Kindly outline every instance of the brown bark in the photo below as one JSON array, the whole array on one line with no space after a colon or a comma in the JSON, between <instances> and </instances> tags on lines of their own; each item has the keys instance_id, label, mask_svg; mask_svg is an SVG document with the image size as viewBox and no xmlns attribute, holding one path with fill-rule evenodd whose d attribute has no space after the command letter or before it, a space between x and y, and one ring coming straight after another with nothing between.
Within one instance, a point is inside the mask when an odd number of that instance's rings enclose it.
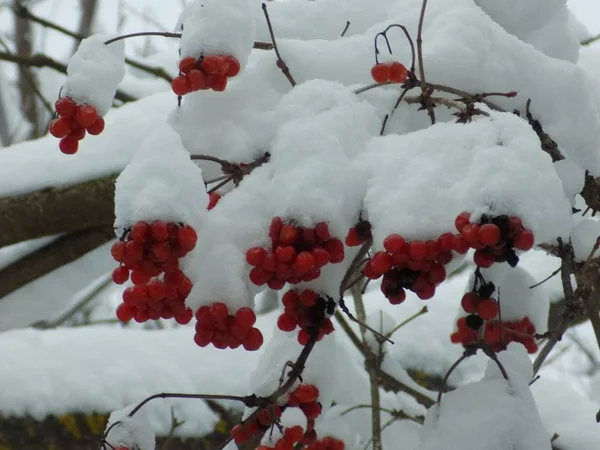
<instances>
[{"instance_id":1,"label":"brown bark","mask_svg":"<svg viewBox=\"0 0 600 450\"><path fill-rule=\"evenodd\" d=\"M48 273L56 269L74 261L115 237L112 227L104 227L80 231L63 236L38 250L22 258L0 270L0 300L5 296Z\"/></svg>"},{"instance_id":2,"label":"brown bark","mask_svg":"<svg viewBox=\"0 0 600 450\"><path fill-rule=\"evenodd\" d=\"M68 233L94 228L112 226L114 218L114 185L116 174L68 186L54 187L16 196L0 198L0 247L40 237Z\"/></svg>"}]
</instances>

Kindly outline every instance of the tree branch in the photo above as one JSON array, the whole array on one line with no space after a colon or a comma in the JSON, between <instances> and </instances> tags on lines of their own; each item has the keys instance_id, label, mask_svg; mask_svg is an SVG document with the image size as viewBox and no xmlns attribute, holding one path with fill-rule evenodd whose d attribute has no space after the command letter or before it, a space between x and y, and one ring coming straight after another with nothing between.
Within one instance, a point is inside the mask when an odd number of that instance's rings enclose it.
<instances>
[{"instance_id":1,"label":"tree branch","mask_svg":"<svg viewBox=\"0 0 600 450\"><path fill-rule=\"evenodd\" d=\"M61 237L42 248L14 262L0 271L0 299L42 276L47 274L60 267L76 260L87 253L115 237L112 227L103 227L80 231Z\"/></svg>"},{"instance_id":2,"label":"tree branch","mask_svg":"<svg viewBox=\"0 0 600 450\"><path fill-rule=\"evenodd\" d=\"M92 228L105 227L111 227L114 219L114 184L117 174L104 177L68 186L54 187L10 197L0 197L0 248L5 246L40 237L80 231Z\"/></svg>"}]
</instances>

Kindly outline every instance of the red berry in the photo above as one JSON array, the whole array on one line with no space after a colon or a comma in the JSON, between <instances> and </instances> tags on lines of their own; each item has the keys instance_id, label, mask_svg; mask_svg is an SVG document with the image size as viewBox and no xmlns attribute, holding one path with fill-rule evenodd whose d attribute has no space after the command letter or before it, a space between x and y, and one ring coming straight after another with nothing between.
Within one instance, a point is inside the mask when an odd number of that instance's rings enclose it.
<instances>
[{"instance_id":1,"label":"red berry","mask_svg":"<svg viewBox=\"0 0 600 450\"><path fill-rule=\"evenodd\" d=\"M302 437L304 435L304 431L302 427L300 426L294 426L285 429L284 434L285 439L289 441L290 442L295 443L299 441Z\"/></svg>"},{"instance_id":2,"label":"red berry","mask_svg":"<svg viewBox=\"0 0 600 450\"><path fill-rule=\"evenodd\" d=\"M131 280L134 285L145 285L150 282L150 277L146 274L143 272L134 270L131 274Z\"/></svg>"},{"instance_id":3,"label":"red berry","mask_svg":"<svg viewBox=\"0 0 600 450\"><path fill-rule=\"evenodd\" d=\"M256 320L256 316L254 312L251 308L246 307L242 307L236 312L235 319L236 321L242 328L247 329L251 328L255 324Z\"/></svg>"},{"instance_id":4,"label":"red berry","mask_svg":"<svg viewBox=\"0 0 600 450\"><path fill-rule=\"evenodd\" d=\"M300 304L306 308L309 308L317 304L319 297L319 295L315 292L311 290L307 289L301 291L299 295L298 302L299 300Z\"/></svg>"},{"instance_id":5,"label":"red berry","mask_svg":"<svg viewBox=\"0 0 600 450\"><path fill-rule=\"evenodd\" d=\"M278 328L283 331L286 332L290 332L294 330L296 328L297 324L297 320L289 314L284 313L279 316L277 323Z\"/></svg>"},{"instance_id":6,"label":"red berry","mask_svg":"<svg viewBox=\"0 0 600 450\"><path fill-rule=\"evenodd\" d=\"M63 118L58 118L60 119L55 119L50 122L49 127L49 131L54 137L58 138L62 138L68 135L71 130L70 125L68 120Z\"/></svg>"},{"instance_id":7,"label":"red berry","mask_svg":"<svg viewBox=\"0 0 600 450\"><path fill-rule=\"evenodd\" d=\"M304 384L298 386L291 394L299 403L303 404L307 404L316 401L319 395L319 389L313 385Z\"/></svg>"},{"instance_id":8,"label":"red berry","mask_svg":"<svg viewBox=\"0 0 600 450\"><path fill-rule=\"evenodd\" d=\"M284 280L275 279L271 279L267 281L267 285L270 289L275 290L279 290L283 288L287 282Z\"/></svg>"},{"instance_id":9,"label":"red berry","mask_svg":"<svg viewBox=\"0 0 600 450\"><path fill-rule=\"evenodd\" d=\"M478 302L477 309L477 314L484 320L490 320L494 318L498 315L499 310L498 305L493 299L484 299Z\"/></svg>"},{"instance_id":10,"label":"red berry","mask_svg":"<svg viewBox=\"0 0 600 450\"><path fill-rule=\"evenodd\" d=\"M243 343L244 348L248 351L256 351L262 346L263 342L263 337L261 331L256 328L251 328L248 333L244 342Z\"/></svg>"},{"instance_id":11,"label":"red berry","mask_svg":"<svg viewBox=\"0 0 600 450\"><path fill-rule=\"evenodd\" d=\"M179 69L182 73L186 74L191 70L195 68L197 60L193 57L184 57L179 63Z\"/></svg>"},{"instance_id":12,"label":"red berry","mask_svg":"<svg viewBox=\"0 0 600 450\"><path fill-rule=\"evenodd\" d=\"M490 253L484 250L475 250L474 261L477 266L483 268L488 268L493 265L495 261L495 257Z\"/></svg>"},{"instance_id":13,"label":"red berry","mask_svg":"<svg viewBox=\"0 0 600 450\"><path fill-rule=\"evenodd\" d=\"M431 268L429 272L428 277L430 283L435 286L441 284L446 278L446 271L442 265L437 263L434 263Z\"/></svg>"},{"instance_id":14,"label":"red berry","mask_svg":"<svg viewBox=\"0 0 600 450\"><path fill-rule=\"evenodd\" d=\"M150 234L153 240L160 242L165 241L169 238L169 233L167 224L163 221L157 220L150 224Z\"/></svg>"},{"instance_id":15,"label":"red berry","mask_svg":"<svg viewBox=\"0 0 600 450\"><path fill-rule=\"evenodd\" d=\"M318 417L321 413L322 408L320 404L316 402L311 402L313 403L304 404L300 406L301 409L305 415L307 419L314 419Z\"/></svg>"},{"instance_id":16,"label":"red berry","mask_svg":"<svg viewBox=\"0 0 600 450\"><path fill-rule=\"evenodd\" d=\"M144 221L140 221L135 223L131 230L129 237L132 240L137 241L143 243L145 242L148 236L149 229L150 227L148 223Z\"/></svg>"},{"instance_id":17,"label":"red berry","mask_svg":"<svg viewBox=\"0 0 600 450\"><path fill-rule=\"evenodd\" d=\"M390 69L390 75L389 80L394 83L402 83L407 80L408 75L408 71L404 65L398 62L392 62Z\"/></svg>"},{"instance_id":18,"label":"red berry","mask_svg":"<svg viewBox=\"0 0 600 450\"><path fill-rule=\"evenodd\" d=\"M422 300L426 300L432 298L435 294L435 286L431 285L427 285L422 289L416 292L417 296Z\"/></svg>"},{"instance_id":19,"label":"red berry","mask_svg":"<svg viewBox=\"0 0 600 450\"><path fill-rule=\"evenodd\" d=\"M294 447L293 443L284 438L278 439L274 446L274 450L294 450Z\"/></svg>"},{"instance_id":20,"label":"red berry","mask_svg":"<svg viewBox=\"0 0 600 450\"><path fill-rule=\"evenodd\" d=\"M193 91L208 89L206 77L201 71L196 69L191 69L186 75L189 82L190 88Z\"/></svg>"},{"instance_id":21,"label":"red berry","mask_svg":"<svg viewBox=\"0 0 600 450\"><path fill-rule=\"evenodd\" d=\"M390 303L390 304L395 305L400 304L405 301L406 297L406 293L404 289L403 288L399 288L395 295L391 296L386 296L386 297Z\"/></svg>"},{"instance_id":22,"label":"red berry","mask_svg":"<svg viewBox=\"0 0 600 450\"><path fill-rule=\"evenodd\" d=\"M311 253L315 259L317 267L322 267L326 265L331 261L331 257L328 251L325 249L321 247L314 247Z\"/></svg>"},{"instance_id":23,"label":"red berry","mask_svg":"<svg viewBox=\"0 0 600 450\"><path fill-rule=\"evenodd\" d=\"M461 235L464 240L470 244L478 241L479 231L479 224L468 223L462 228Z\"/></svg>"},{"instance_id":24,"label":"red berry","mask_svg":"<svg viewBox=\"0 0 600 450\"><path fill-rule=\"evenodd\" d=\"M124 266L118 266L112 273L112 278L114 282L115 283L121 285L119 284L124 284L129 278L129 270Z\"/></svg>"},{"instance_id":25,"label":"red berry","mask_svg":"<svg viewBox=\"0 0 600 450\"><path fill-rule=\"evenodd\" d=\"M191 91L191 86L189 81L186 76L178 76L172 80L171 85L172 89L175 94L179 96L183 96L187 94Z\"/></svg>"},{"instance_id":26,"label":"red berry","mask_svg":"<svg viewBox=\"0 0 600 450\"><path fill-rule=\"evenodd\" d=\"M227 80L228 80L226 75L216 74L218 75L212 75L207 78L207 84L213 91L221 92L225 90L227 85Z\"/></svg>"},{"instance_id":27,"label":"red berry","mask_svg":"<svg viewBox=\"0 0 600 450\"><path fill-rule=\"evenodd\" d=\"M279 264L276 257L274 253L270 252L267 252L261 265L264 270L269 273L274 273L277 269L278 264Z\"/></svg>"},{"instance_id":28,"label":"red berry","mask_svg":"<svg viewBox=\"0 0 600 450\"><path fill-rule=\"evenodd\" d=\"M331 235L330 235L328 223L324 222L320 222L316 224L315 229L315 233L318 239L322 241L326 241L330 239L331 239Z\"/></svg>"},{"instance_id":29,"label":"red berry","mask_svg":"<svg viewBox=\"0 0 600 450\"><path fill-rule=\"evenodd\" d=\"M371 70L371 74L373 79L378 83L385 83L390 79L391 75L391 65L386 63L378 63L373 66Z\"/></svg>"},{"instance_id":30,"label":"red berry","mask_svg":"<svg viewBox=\"0 0 600 450\"><path fill-rule=\"evenodd\" d=\"M445 233L441 235L440 235L437 240L438 246L442 252L449 252L453 250L453 237L452 233Z\"/></svg>"},{"instance_id":31,"label":"red berry","mask_svg":"<svg viewBox=\"0 0 600 450\"><path fill-rule=\"evenodd\" d=\"M479 301L479 296L473 292L469 292L463 295L461 302L461 305L464 311L470 314L477 312L477 308Z\"/></svg>"},{"instance_id":32,"label":"red berry","mask_svg":"<svg viewBox=\"0 0 600 450\"><path fill-rule=\"evenodd\" d=\"M202 70L204 70L206 74L211 75L221 73L221 68L223 61L219 56L215 55L208 55L203 57L200 63Z\"/></svg>"},{"instance_id":33,"label":"red berry","mask_svg":"<svg viewBox=\"0 0 600 450\"><path fill-rule=\"evenodd\" d=\"M350 247L352 247L359 246L362 242L355 228L354 227L349 230L348 234L345 239L345 244Z\"/></svg>"},{"instance_id":34,"label":"red berry","mask_svg":"<svg viewBox=\"0 0 600 450\"><path fill-rule=\"evenodd\" d=\"M406 243L404 239L401 235L397 234L391 234L385 238L383 242L383 245L386 251L392 254L399 254L403 252L406 247Z\"/></svg>"},{"instance_id":35,"label":"red berry","mask_svg":"<svg viewBox=\"0 0 600 450\"><path fill-rule=\"evenodd\" d=\"M305 329L301 329L299 333L298 334L297 339L300 345L304 346L308 343L310 339L310 335L308 333Z\"/></svg>"},{"instance_id":36,"label":"red berry","mask_svg":"<svg viewBox=\"0 0 600 450\"><path fill-rule=\"evenodd\" d=\"M70 117L74 115L77 110L77 105L74 100L69 97L62 97L57 99L55 103L55 109L59 116L64 117Z\"/></svg>"},{"instance_id":37,"label":"red berry","mask_svg":"<svg viewBox=\"0 0 600 450\"><path fill-rule=\"evenodd\" d=\"M380 251L373 256L371 260L371 267L375 272L380 274L384 274L390 271L393 263L391 255L385 252Z\"/></svg>"},{"instance_id":38,"label":"red berry","mask_svg":"<svg viewBox=\"0 0 600 450\"><path fill-rule=\"evenodd\" d=\"M298 232L297 228L288 224L286 224L281 227L279 234L279 240L280 244L285 245L293 245L296 241L298 237Z\"/></svg>"},{"instance_id":39,"label":"red berry","mask_svg":"<svg viewBox=\"0 0 600 450\"><path fill-rule=\"evenodd\" d=\"M428 249L426 243L422 241L412 241L408 246L409 253L413 260L421 260L426 257L428 253Z\"/></svg>"},{"instance_id":40,"label":"red berry","mask_svg":"<svg viewBox=\"0 0 600 450\"><path fill-rule=\"evenodd\" d=\"M221 302L214 302L210 307L210 313L214 321L221 322L225 321L228 317L228 310L227 305Z\"/></svg>"},{"instance_id":41,"label":"red berry","mask_svg":"<svg viewBox=\"0 0 600 450\"><path fill-rule=\"evenodd\" d=\"M83 128L90 126L97 120L98 116L96 110L93 106L89 105L80 105L77 110L75 115L75 119L79 125Z\"/></svg>"},{"instance_id":42,"label":"red berry","mask_svg":"<svg viewBox=\"0 0 600 450\"><path fill-rule=\"evenodd\" d=\"M59 149L65 154L74 154L77 152L78 148L78 140L72 137L68 136L62 138L59 143Z\"/></svg>"},{"instance_id":43,"label":"red berry","mask_svg":"<svg viewBox=\"0 0 600 450\"><path fill-rule=\"evenodd\" d=\"M278 246L275 251L275 255L278 260L285 263L290 262L294 260L296 256L296 252L293 246L289 245L283 246Z\"/></svg>"},{"instance_id":44,"label":"red berry","mask_svg":"<svg viewBox=\"0 0 600 450\"><path fill-rule=\"evenodd\" d=\"M97 117L96 121L87 127L86 128L87 132L91 135L97 135L101 134L105 127L105 122L103 118L99 116L100 117Z\"/></svg>"},{"instance_id":45,"label":"red berry","mask_svg":"<svg viewBox=\"0 0 600 450\"><path fill-rule=\"evenodd\" d=\"M455 220L455 225L456 229L460 232L463 230L464 226L470 223L470 217L471 217L470 213L466 212L463 212L457 216Z\"/></svg>"},{"instance_id":46,"label":"red berry","mask_svg":"<svg viewBox=\"0 0 600 450\"><path fill-rule=\"evenodd\" d=\"M127 322L131 320L134 316L135 310L133 307L128 305L124 303L122 303L117 307L116 311L116 315L119 320L123 322Z\"/></svg>"},{"instance_id":47,"label":"red berry","mask_svg":"<svg viewBox=\"0 0 600 450\"><path fill-rule=\"evenodd\" d=\"M514 245L517 249L525 251L529 250L533 247L534 243L534 234L528 230L524 230L517 234L513 241Z\"/></svg>"},{"instance_id":48,"label":"red berry","mask_svg":"<svg viewBox=\"0 0 600 450\"><path fill-rule=\"evenodd\" d=\"M228 61L229 65L226 73L227 77L234 77L238 75L241 69L239 61L234 57L232 56L226 56L226 60Z\"/></svg>"},{"instance_id":49,"label":"red berry","mask_svg":"<svg viewBox=\"0 0 600 450\"><path fill-rule=\"evenodd\" d=\"M256 267L261 265L267 253L265 249L261 247L254 247L247 250L246 255L246 261L252 266Z\"/></svg>"},{"instance_id":50,"label":"red berry","mask_svg":"<svg viewBox=\"0 0 600 450\"><path fill-rule=\"evenodd\" d=\"M194 249L197 241L197 234L193 227L189 225L185 225L179 228L178 233L178 238L179 244L182 250L186 252L186 253Z\"/></svg>"},{"instance_id":51,"label":"red berry","mask_svg":"<svg viewBox=\"0 0 600 450\"><path fill-rule=\"evenodd\" d=\"M124 260L126 243L123 241L118 241L113 244L111 248L111 254L116 261L119 262L123 262Z\"/></svg>"},{"instance_id":52,"label":"red berry","mask_svg":"<svg viewBox=\"0 0 600 450\"><path fill-rule=\"evenodd\" d=\"M453 236L453 248L457 253L461 254L465 254L469 249L470 248L469 243L464 240L460 234L458 234Z\"/></svg>"},{"instance_id":53,"label":"red berry","mask_svg":"<svg viewBox=\"0 0 600 450\"><path fill-rule=\"evenodd\" d=\"M305 273L310 271L316 267L316 262L314 256L309 252L303 251L298 254L296 258L295 263L299 270Z\"/></svg>"},{"instance_id":54,"label":"red berry","mask_svg":"<svg viewBox=\"0 0 600 450\"><path fill-rule=\"evenodd\" d=\"M480 226L478 234L478 240L483 244L487 246L491 246L495 245L500 241L501 235L499 227L492 223L484 224Z\"/></svg>"},{"instance_id":55,"label":"red berry","mask_svg":"<svg viewBox=\"0 0 600 450\"><path fill-rule=\"evenodd\" d=\"M209 202L207 206L207 209L210 210L214 208L217 204L221 197L220 195L215 192L211 192L209 195Z\"/></svg>"},{"instance_id":56,"label":"red berry","mask_svg":"<svg viewBox=\"0 0 600 450\"><path fill-rule=\"evenodd\" d=\"M148 294L151 299L157 301L164 299L166 294L166 288L164 284L158 280L152 280L148 285Z\"/></svg>"},{"instance_id":57,"label":"red berry","mask_svg":"<svg viewBox=\"0 0 600 450\"><path fill-rule=\"evenodd\" d=\"M330 239L324 243L324 248L329 252L330 256L331 263L337 264L343 261L345 255L344 248L344 244L338 239Z\"/></svg>"}]
</instances>

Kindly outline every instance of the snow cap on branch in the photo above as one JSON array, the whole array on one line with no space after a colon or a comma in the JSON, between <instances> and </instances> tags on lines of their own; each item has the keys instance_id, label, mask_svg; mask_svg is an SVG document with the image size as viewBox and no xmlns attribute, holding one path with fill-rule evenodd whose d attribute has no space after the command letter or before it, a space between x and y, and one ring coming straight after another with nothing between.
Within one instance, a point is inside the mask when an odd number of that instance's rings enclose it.
<instances>
[{"instance_id":1,"label":"snow cap on branch","mask_svg":"<svg viewBox=\"0 0 600 450\"><path fill-rule=\"evenodd\" d=\"M104 41L116 36L111 34L97 34L82 40L77 50L70 60L67 69L68 76L60 95L71 97L77 104L88 104L94 106L99 116L104 116L110 109L118 85L122 80L125 74L124 61L124 41L118 41L105 46Z\"/></svg>"},{"instance_id":2,"label":"snow cap on branch","mask_svg":"<svg viewBox=\"0 0 600 450\"><path fill-rule=\"evenodd\" d=\"M143 220L150 221L159 219L169 222L183 223L192 226L197 232L202 227L207 213L208 197L202 177L202 171L191 160L188 152L184 149L177 133L168 124L159 124L145 139L131 161L117 179L115 189L115 225L118 235L124 228Z\"/></svg>"},{"instance_id":3,"label":"snow cap on branch","mask_svg":"<svg viewBox=\"0 0 600 450\"><path fill-rule=\"evenodd\" d=\"M123 409L112 412L107 423L106 429L108 433L105 439L113 448L120 446L125 446L132 450L155 450L155 435L152 427L146 419L143 411L139 411L132 417L127 416L134 408L137 404L132 404Z\"/></svg>"}]
</instances>

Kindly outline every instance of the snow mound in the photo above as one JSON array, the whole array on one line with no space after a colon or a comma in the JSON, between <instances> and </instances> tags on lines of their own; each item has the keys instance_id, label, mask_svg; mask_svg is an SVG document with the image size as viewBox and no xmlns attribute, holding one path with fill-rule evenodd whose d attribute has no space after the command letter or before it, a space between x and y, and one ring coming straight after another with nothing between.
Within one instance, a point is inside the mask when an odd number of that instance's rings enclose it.
<instances>
[{"instance_id":1,"label":"snow mound","mask_svg":"<svg viewBox=\"0 0 600 450\"><path fill-rule=\"evenodd\" d=\"M77 50L70 60L67 69L68 76L60 95L72 97L77 104L88 104L95 107L99 115L104 116L110 109L118 85L125 75L124 60L124 41L120 40L108 45L103 43L116 35L107 34L97 34L81 41Z\"/></svg>"},{"instance_id":2,"label":"snow mound","mask_svg":"<svg viewBox=\"0 0 600 450\"><path fill-rule=\"evenodd\" d=\"M176 28L182 30L181 43L181 57L193 57L197 59L202 55L224 54L234 56L240 64L241 68L245 67L254 44L255 34L255 23L252 16L252 10L249 0L196 0L186 5L179 18Z\"/></svg>"},{"instance_id":3,"label":"snow mound","mask_svg":"<svg viewBox=\"0 0 600 450\"><path fill-rule=\"evenodd\" d=\"M393 135L372 139L360 164L370 172L365 207L373 227L374 242L378 245L391 233L399 233L409 239L434 239L442 233L454 231L454 219L462 211L470 211L475 221L482 213L493 216L507 214L519 216L527 228L533 231L537 242L554 242L558 236L568 236L571 228L571 207L563 192L562 184L547 155L540 151L538 138L527 123L513 114L492 112L490 117L481 117L465 125L441 123L427 129L401 136Z\"/></svg>"},{"instance_id":4,"label":"snow mound","mask_svg":"<svg viewBox=\"0 0 600 450\"><path fill-rule=\"evenodd\" d=\"M130 162L117 179L115 189L115 225L117 235L122 234L122 229L142 220L151 221L157 219L174 222L182 222L191 226L197 230L201 228L207 213L208 198L202 177L202 171L191 160L188 152L184 149L177 133L168 124L157 124L155 128L143 141Z\"/></svg>"},{"instance_id":5,"label":"snow mound","mask_svg":"<svg viewBox=\"0 0 600 450\"><path fill-rule=\"evenodd\" d=\"M155 437L154 432L150 424L144 419L143 412L139 411L132 417L128 416L136 405L131 405L121 410L115 411L111 414L107 423L107 432L106 441L114 447L121 445L131 449L146 450L155 450Z\"/></svg>"},{"instance_id":6,"label":"snow mound","mask_svg":"<svg viewBox=\"0 0 600 450\"><path fill-rule=\"evenodd\" d=\"M576 261L586 261L590 254L596 242L600 237L600 222L593 219L584 219L574 227L571 238ZM594 256L598 257L598 253Z\"/></svg>"}]
</instances>

